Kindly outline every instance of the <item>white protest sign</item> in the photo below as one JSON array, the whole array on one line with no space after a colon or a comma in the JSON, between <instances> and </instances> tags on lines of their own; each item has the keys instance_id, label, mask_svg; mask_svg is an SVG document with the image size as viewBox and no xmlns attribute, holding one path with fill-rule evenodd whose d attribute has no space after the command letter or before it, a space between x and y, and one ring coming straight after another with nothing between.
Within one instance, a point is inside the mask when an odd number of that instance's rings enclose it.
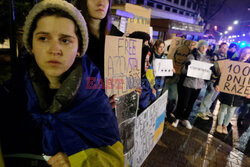
<instances>
[{"instance_id":1,"label":"white protest sign","mask_svg":"<svg viewBox=\"0 0 250 167\"><path fill-rule=\"evenodd\" d=\"M213 65L214 64L199 61L195 60L191 60L191 64L188 67L187 76L191 77L196 78L207 80L211 80L210 79L212 72L210 69Z\"/></svg>"},{"instance_id":2,"label":"white protest sign","mask_svg":"<svg viewBox=\"0 0 250 167\"><path fill-rule=\"evenodd\" d=\"M135 143L134 148L132 153L125 155L125 164L131 166L136 166L134 167L141 166L141 165L150 153L162 135L163 131L164 124L165 118L166 107L168 95L167 91L146 109L136 118L135 125L135 133L134 131Z\"/></svg>"},{"instance_id":3,"label":"white protest sign","mask_svg":"<svg viewBox=\"0 0 250 167\"><path fill-rule=\"evenodd\" d=\"M154 62L153 66L154 76L173 76L173 60L171 59L155 59Z\"/></svg>"}]
</instances>

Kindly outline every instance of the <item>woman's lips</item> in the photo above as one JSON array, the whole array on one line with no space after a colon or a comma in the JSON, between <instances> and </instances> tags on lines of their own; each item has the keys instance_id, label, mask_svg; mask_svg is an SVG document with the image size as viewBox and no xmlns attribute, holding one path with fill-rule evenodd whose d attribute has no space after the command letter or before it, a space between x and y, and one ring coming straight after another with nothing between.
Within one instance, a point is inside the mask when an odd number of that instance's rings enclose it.
<instances>
[{"instance_id":1,"label":"woman's lips","mask_svg":"<svg viewBox=\"0 0 250 167\"><path fill-rule=\"evenodd\" d=\"M96 11L100 12L104 12L104 9L99 9Z\"/></svg>"},{"instance_id":2,"label":"woman's lips","mask_svg":"<svg viewBox=\"0 0 250 167\"><path fill-rule=\"evenodd\" d=\"M62 64L58 61L52 60L47 62L51 65L57 65Z\"/></svg>"}]
</instances>

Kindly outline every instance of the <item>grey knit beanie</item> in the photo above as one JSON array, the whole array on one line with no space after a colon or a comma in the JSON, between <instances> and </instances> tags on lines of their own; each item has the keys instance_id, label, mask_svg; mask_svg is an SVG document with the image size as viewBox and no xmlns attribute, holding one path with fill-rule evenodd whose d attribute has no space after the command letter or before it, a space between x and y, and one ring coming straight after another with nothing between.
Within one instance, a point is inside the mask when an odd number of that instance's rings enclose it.
<instances>
[{"instance_id":1,"label":"grey knit beanie","mask_svg":"<svg viewBox=\"0 0 250 167\"><path fill-rule=\"evenodd\" d=\"M83 48L81 49L82 53L80 53L80 57L82 57L85 53L87 49L88 45L88 32L87 28L86 23L80 11L71 4L64 0L43 0L34 6L30 11L26 19L24 27L23 39L24 45L28 52L32 54L32 51L31 44L29 41L29 36L31 29L32 24L37 15L43 11L48 9L51 8L59 9L66 12L67 13L74 19L81 33L82 39L82 46L78 46Z\"/></svg>"},{"instance_id":2,"label":"grey knit beanie","mask_svg":"<svg viewBox=\"0 0 250 167\"><path fill-rule=\"evenodd\" d=\"M199 48L205 45L208 46L208 45L207 41L203 40L199 40L198 44L198 48Z\"/></svg>"}]
</instances>

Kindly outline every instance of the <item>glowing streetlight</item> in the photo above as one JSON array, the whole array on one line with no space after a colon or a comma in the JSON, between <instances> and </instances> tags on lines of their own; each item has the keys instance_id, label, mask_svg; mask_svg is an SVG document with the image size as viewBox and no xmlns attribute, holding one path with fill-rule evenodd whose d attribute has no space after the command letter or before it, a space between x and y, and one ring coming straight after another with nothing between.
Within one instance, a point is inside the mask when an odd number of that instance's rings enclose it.
<instances>
[{"instance_id":1,"label":"glowing streetlight","mask_svg":"<svg viewBox=\"0 0 250 167\"><path fill-rule=\"evenodd\" d=\"M224 34L228 34L228 31L225 31Z\"/></svg>"},{"instance_id":2,"label":"glowing streetlight","mask_svg":"<svg viewBox=\"0 0 250 167\"><path fill-rule=\"evenodd\" d=\"M232 23L236 25L238 24L238 20L236 20Z\"/></svg>"},{"instance_id":3,"label":"glowing streetlight","mask_svg":"<svg viewBox=\"0 0 250 167\"><path fill-rule=\"evenodd\" d=\"M246 34L242 34L243 38L245 35Z\"/></svg>"},{"instance_id":4,"label":"glowing streetlight","mask_svg":"<svg viewBox=\"0 0 250 167\"><path fill-rule=\"evenodd\" d=\"M231 26L230 26L228 27L228 31L230 31L234 28Z\"/></svg>"},{"instance_id":5,"label":"glowing streetlight","mask_svg":"<svg viewBox=\"0 0 250 167\"><path fill-rule=\"evenodd\" d=\"M220 33L221 37L223 34L224 33Z\"/></svg>"}]
</instances>

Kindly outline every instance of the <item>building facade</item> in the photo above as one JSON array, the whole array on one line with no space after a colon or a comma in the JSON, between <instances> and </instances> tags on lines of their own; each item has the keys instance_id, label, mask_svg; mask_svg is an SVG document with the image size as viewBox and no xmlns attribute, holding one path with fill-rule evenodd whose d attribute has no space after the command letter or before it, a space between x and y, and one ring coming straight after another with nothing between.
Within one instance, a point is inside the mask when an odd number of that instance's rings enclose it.
<instances>
[{"instance_id":1,"label":"building facade","mask_svg":"<svg viewBox=\"0 0 250 167\"><path fill-rule=\"evenodd\" d=\"M152 9L151 14L151 18L157 18L174 20L187 23L194 24L198 24L200 20L199 19L199 5L195 2L191 0L113 0L113 4L121 4L130 3L145 6L143 7L148 7Z\"/></svg>"}]
</instances>

